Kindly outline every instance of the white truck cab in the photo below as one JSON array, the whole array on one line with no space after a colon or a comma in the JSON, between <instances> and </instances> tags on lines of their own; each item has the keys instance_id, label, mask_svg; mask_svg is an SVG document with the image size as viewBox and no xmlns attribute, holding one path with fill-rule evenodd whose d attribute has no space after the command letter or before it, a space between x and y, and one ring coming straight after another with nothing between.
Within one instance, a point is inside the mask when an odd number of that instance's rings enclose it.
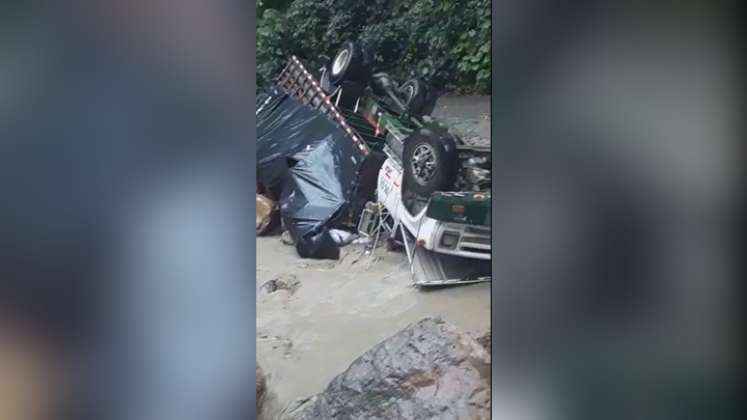
<instances>
[{"instance_id":1,"label":"white truck cab","mask_svg":"<svg viewBox=\"0 0 747 420\"><path fill-rule=\"evenodd\" d=\"M402 193L403 169L399 163L390 156L383 164L378 174L376 199L380 207L386 210L391 232L400 232L411 266L414 282L420 286L431 286L461 283L470 283L490 280L491 240L491 232L489 227L458 223L445 222L427 216L428 206L423 206L414 213L410 212L404 202Z\"/></svg>"}]
</instances>

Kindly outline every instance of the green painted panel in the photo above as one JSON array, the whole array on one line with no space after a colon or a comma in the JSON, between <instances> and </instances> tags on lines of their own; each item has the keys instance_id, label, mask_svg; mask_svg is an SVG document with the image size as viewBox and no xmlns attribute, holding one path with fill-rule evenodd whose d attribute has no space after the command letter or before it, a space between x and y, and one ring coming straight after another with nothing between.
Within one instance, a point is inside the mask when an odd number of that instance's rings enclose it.
<instances>
[{"instance_id":1,"label":"green painted panel","mask_svg":"<svg viewBox=\"0 0 747 420\"><path fill-rule=\"evenodd\" d=\"M491 194L488 192L436 192L432 196L426 212L427 216L436 220L473 225L487 226L491 226Z\"/></svg>"}]
</instances>

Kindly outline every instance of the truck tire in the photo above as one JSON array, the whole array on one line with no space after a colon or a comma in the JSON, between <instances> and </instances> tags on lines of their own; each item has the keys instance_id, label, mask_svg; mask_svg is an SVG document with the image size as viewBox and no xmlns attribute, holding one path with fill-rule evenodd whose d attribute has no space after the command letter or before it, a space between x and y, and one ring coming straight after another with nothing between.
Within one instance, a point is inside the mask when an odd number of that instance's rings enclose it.
<instances>
[{"instance_id":1,"label":"truck tire","mask_svg":"<svg viewBox=\"0 0 747 420\"><path fill-rule=\"evenodd\" d=\"M338 85L344 81L352 81L363 85L367 85L371 76L372 62L370 55L360 44L349 41L344 43L331 62L329 66L329 79L333 85Z\"/></svg>"},{"instance_id":2,"label":"truck tire","mask_svg":"<svg viewBox=\"0 0 747 420\"><path fill-rule=\"evenodd\" d=\"M320 85L324 92L328 94L328 95L333 93L334 89L329 77L329 68L325 67L322 71L320 75Z\"/></svg>"},{"instance_id":3,"label":"truck tire","mask_svg":"<svg viewBox=\"0 0 747 420\"><path fill-rule=\"evenodd\" d=\"M419 196L428 197L435 191L447 191L453 188L456 182L459 165L455 141L445 133L439 133L429 128L423 128L414 133L404 141L403 160L403 176L404 186Z\"/></svg>"},{"instance_id":4,"label":"truck tire","mask_svg":"<svg viewBox=\"0 0 747 420\"><path fill-rule=\"evenodd\" d=\"M400 86L399 91L400 95L401 95L409 113L414 116L419 117L425 114L426 99L428 94L428 89L425 83L419 79L410 79Z\"/></svg>"}]
</instances>

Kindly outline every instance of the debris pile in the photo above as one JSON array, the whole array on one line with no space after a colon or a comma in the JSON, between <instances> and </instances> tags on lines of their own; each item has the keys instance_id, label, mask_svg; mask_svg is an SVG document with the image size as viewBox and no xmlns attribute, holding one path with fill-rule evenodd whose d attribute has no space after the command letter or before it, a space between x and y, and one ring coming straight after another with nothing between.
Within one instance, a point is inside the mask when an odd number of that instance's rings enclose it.
<instances>
[{"instance_id":1,"label":"debris pile","mask_svg":"<svg viewBox=\"0 0 747 420\"><path fill-rule=\"evenodd\" d=\"M324 114L278 89L273 89L258 107L257 120L257 168L258 190L266 197L277 200L283 228L290 233L300 257L334 259L339 258L339 248L328 232L348 215L359 183L358 176L366 156L349 137L348 133Z\"/></svg>"}]
</instances>

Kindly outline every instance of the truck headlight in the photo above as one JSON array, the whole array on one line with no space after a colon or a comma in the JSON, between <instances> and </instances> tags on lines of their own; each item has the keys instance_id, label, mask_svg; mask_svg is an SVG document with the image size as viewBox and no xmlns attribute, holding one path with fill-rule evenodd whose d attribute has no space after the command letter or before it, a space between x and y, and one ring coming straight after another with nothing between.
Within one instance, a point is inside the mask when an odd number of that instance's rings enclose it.
<instances>
[{"instance_id":1,"label":"truck headlight","mask_svg":"<svg viewBox=\"0 0 747 420\"><path fill-rule=\"evenodd\" d=\"M455 248L459 240L460 234L457 232L449 231L445 231L441 238L440 245L445 248L450 249Z\"/></svg>"}]
</instances>

